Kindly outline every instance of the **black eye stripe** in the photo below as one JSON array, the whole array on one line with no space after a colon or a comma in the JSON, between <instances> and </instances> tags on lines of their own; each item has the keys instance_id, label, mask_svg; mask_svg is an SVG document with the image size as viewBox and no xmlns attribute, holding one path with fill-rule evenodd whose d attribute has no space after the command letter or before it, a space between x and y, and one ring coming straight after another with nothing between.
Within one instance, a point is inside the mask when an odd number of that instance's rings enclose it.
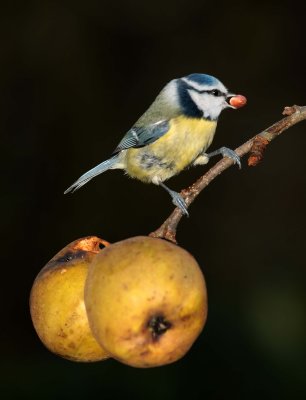
<instances>
[{"instance_id":1,"label":"black eye stripe","mask_svg":"<svg viewBox=\"0 0 306 400\"><path fill-rule=\"evenodd\" d=\"M192 86L187 84L187 88L191 90L193 90L200 94L206 93L214 95L216 97L222 97L220 96L226 97L226 93L224 93L217 89L207 90L201 90L196 88Z\"/></svg>"},{"instance_id":2,"label":"black eye stripe","mask_svg":"<svg viewBox=\"0 0 306 400\"><path fill-rule=\"evenodd\" d=\"M214 89L210 91L211 94L217 97L219 97L224 95L221 91L217 89Z\"/></svg>"},{"instance_id":3,"label":"black eye stripe","mask_svg":"<svg viewBox=\"0 0 306 400\"><path fill-rule=\"evenodd\" d=\"M216 97L226 96L226 94L222 92L221 91L216 89L210 90L200 90L194 89L199 93L207 93L212 95Z\"/></svg>"}]
</instances>

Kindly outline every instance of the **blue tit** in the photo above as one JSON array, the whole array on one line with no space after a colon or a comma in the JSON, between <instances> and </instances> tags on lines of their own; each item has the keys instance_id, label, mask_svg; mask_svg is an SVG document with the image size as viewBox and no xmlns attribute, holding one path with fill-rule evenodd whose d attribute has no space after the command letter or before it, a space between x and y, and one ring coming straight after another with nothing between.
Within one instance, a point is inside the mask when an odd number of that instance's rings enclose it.
<instances>
[{"instance_id":1,"label":"blue tit","mask_svg":"<svg viewBox=\"0 0 306 400\"><path fill-rule=\"evenodd\" d=\"M125 135L113 152L112 156L84 174L64 192L74 192L96 176L110 169L122 169L129 176L146 183L151 183L163 187L170 195L174 204L179 207L184 214L188 215L187 207L180 194L170 189L164 182L190 166L206 164L210 157L219 154L232 158L240 167L240 159L234 151L224 147L211 153L205 153L213 141L219 115L223 109L240 107L246 103L244 96L229 93L225 86L217 79L209 75L195 73L184 77L172 80L165 86L148 109Z\"/></svg>"}]
</instances>

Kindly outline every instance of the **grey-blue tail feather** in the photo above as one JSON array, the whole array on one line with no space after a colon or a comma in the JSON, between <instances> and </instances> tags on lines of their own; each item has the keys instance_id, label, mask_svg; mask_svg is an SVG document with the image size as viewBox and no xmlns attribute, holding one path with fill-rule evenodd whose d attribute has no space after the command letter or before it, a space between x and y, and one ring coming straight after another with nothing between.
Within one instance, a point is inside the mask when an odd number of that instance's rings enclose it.
<instances>
[{"instance_id":1,"label":"grey-blue tail feather","mask_svg":"<svg viewBox=\"0 0 306 400\"><path fill-rule=\"evenodd\" d=\"M108 170L109 169L114 168L118 161L118 154L116 154L116 155L105 161L101 163L84 174L67 189L65 190L64 194L66 194L70 192L74 192L80 188L96 176Z\"/></svg>"}]
</instances>

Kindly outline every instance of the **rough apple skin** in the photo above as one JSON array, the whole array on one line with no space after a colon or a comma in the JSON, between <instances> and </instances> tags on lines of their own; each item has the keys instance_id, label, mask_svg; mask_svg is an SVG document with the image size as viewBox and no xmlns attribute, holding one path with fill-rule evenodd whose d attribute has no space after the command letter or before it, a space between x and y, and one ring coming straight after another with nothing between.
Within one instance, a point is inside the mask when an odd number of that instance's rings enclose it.
<instances>
[{"instance_id":1,"label":"rough apple skin","mask_svg":"<svg viewBox=\"0 0 306 400\"><path fill-rule=\"evenodd\" d=\"M134 367L153 367L171 363L181 358L190 348L204 327L207 315L207 293L203 275L195 259L185 250L173 244L161 239L140 236L118 242L103 250L93 261L90 266L85 286L85 303L90 327L97 341L117 360Z\"/></svg>"},{"instance_id":2,"label":"rough apple skin","mask_svg":"<svg viewBox=\"0 0 306 400\"><path fill-rule=\"evenodd\" d=\"M40 272L33 283L30 296L30 311L34 327L41 340L48 349L60 356L73 361L81 361L86 362L103 360L109 357L107 353L97 342L90 331L84 301L84 286L88 271L88 266L92 259L99 253L100 249L109 243L96 237L92 236L76 240L71 243L54 256Z\"/></svg>"}]
</instances>

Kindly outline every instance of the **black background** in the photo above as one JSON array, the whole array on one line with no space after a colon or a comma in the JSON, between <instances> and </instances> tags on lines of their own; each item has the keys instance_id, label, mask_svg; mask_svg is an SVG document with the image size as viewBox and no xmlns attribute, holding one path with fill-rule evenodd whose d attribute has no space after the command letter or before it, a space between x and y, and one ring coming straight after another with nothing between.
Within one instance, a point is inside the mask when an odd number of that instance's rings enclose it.
<instances>
[{"instance_id":1,"label":"black background","mask_svg":"<svg viewBox=\"0 0 306 400\"><path fill-rule=\"evenodd\" d=\"M205 329L189 353L181 360L169 366L145 370L130 368L113 360L91 364L71 363L48 352L40 342L31 324L28 306L30 288L37 273L52 256L68 243L80 237L93 234L112 242L140 234L147 234L159 226L173 208L169 196L160 188L128 179L119 171L111 171L97 178L74 195L64 196L63 191L81 174L109 156L123 135L146 109L163 86L171 79L195 72L214 74L232 91L244 94L248 99L247 108L225 111L221 117L212 150L224 145L234 148L280 118L284 105L305 104L305 40L302 2L184 1L171 0L108 2L94 0L93 1L10 1L0 7L0 99L1 161L1 345L0 370L1 390L4 399L81 399L88 398L179 399L251 399L256 398L299 399L306 397L306 316L305 297L306 197L305 122L293 127L269 146L263 163L256 168L248 168L244 159L242 171L234 166L211 184L190 208L190 217L179 224L178 242L196 257L206 277L209 297L209 316ZM177 191L191 183L208 167L196 167L171 180L168 184Z\"/></svg>"}]
</instances>

